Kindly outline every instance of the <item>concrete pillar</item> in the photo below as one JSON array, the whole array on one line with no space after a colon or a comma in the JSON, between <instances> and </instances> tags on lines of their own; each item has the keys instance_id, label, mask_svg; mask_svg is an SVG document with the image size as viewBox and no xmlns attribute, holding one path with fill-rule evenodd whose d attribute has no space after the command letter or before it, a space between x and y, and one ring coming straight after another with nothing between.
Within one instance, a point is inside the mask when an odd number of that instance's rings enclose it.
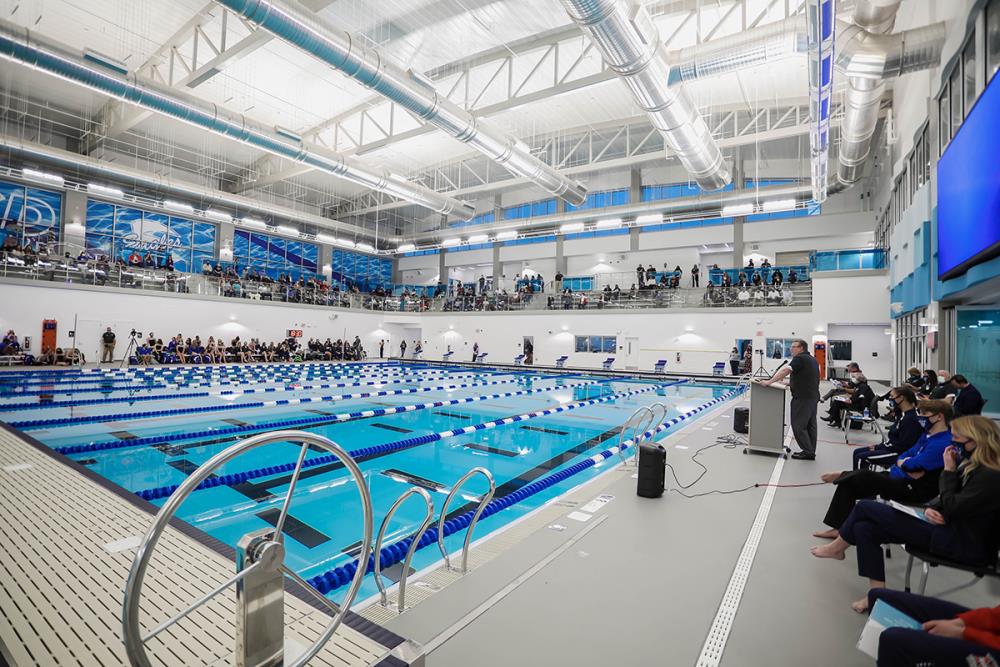
<instances>
[{"instance_id":1,"label":"concrete pillar","mask_svg":"<svg viewBox=\"0 0 1000 667\"><path fill-rule=\"evenodd\" d=\"M63 199L62 218L60 222L62 235L62 241L64 245L69 246L66 251L74 255L78 254L79 250L85 247L85 232L87 197L85 192L67 191Z\"/></svg>"},{"instance_id":2,"label":"concrete pillar","mask_svg":"<svg viewBox=\"0 0 1000 667\"><path fill-rule=\"evenodd\" d=\"M555 263L555 270L559 273L566 274L567 266L566 259L564 253L564 238L561 234L556 236L556 240L555 244L556 248Z\"/></svg>"},{"instance_id":3,"label":"concrete pillar","mask_svg":"<svg viewBox=\"0 0 1000 667\"><path fill-rule=\"evenodd\" d=\"M332 245L319 243L318 245L317 266L317 271L328 279L332 278L333 250Z\"/></svg>"},{"instance_id":4,"label":"concrete pillar","mask_svg":"<svg viewBox=\"0 0 1000 667\"><path fill-rule=\"evenodd\" d=\"M395 284L399 284L403 282L401 276L399 265L399 256L395 255L392 259L392 282Z\"/></svg>"},{"instance_id":5,"label":"concrete pillar","mask_svg":"<svg viewBox=\"0 0 1000 667\"><path fill-rule=\"evenodd\" d=\"M439 259L439 266L438 281L447 286L448 278L448 274L446 264L446 250L442 248L438 251Z\"/></svg>"},{"instance_id":6,"label":"concrete pillar","mask_svg":"<svg viewBox=\"0 0 1000 667\"><path fill-rule=\"evenodd\" d=\"M632 168L630 171L630 179L629 202L633 204L641 201L642 189L642 173L640 168Z\"/></svg>"},{"instance_id":7,"label":"concrete pillar","mask_svg":"<svg viewBox=\"0 0 1000 667\"><path fill-rule=\"evenodd\" d=\"M500 253L501 243L494 243L492 248L493 252L492 257L492 270L493 284L495 289L501 285L502 269L502 265L500 259Z\"/></svg>"},{"instance_id":8,"label":"concrete pillar","mask_svg":"<svg viewBox=\"0 0 1000 667\"><path fill-rule=\"evenodd\" d=\"M745 247L744 244L744 231L743 227L745 222L745 216L736 216L733 221L733 255L732 266L736 268L742 267ZM743 153L741 149L737 148L734 158L732 172L733 175L734 191L744 190L744 172Z\"/></svg>"},{"instance_id":9,"label":"concrete pillar","mask_svg":"<svg viewBox=\"0 0 1000 667\"><path fill-rule=\"evenodd\" d=\"M639 241L640 227L629 227L630 245L630 251L635 252L639 250Z\"/></svg>"},{"instance_id":10,"label":"concrete pillar","mask_svg":"<svg viewBox=\"0 0 1000 667\"><path fill-rule=\"evenodd\" d=\"M494 221L497 222L501 221L503 219L502 210L502 195L498 193L494 195L494 204L493 209L494 217Z\"/></svg>"},{"instance_id":11,"label":"concrete pillar","mask_svg":"<svg viewBox=\"0 0 1000 667\"><path fill-rule=\"evenodd\" d=\"M231 223L223 222L219 224L217 253L217 257L223 261L232 261L234 244L235 226Z\"/></svg>"},{"instance_id":12,"label":"concrete pillar","mask_svg":"<svg viewBox=\"0 0 1000 667\"><path fill-rule=\"evenodd\" d=\"M566 213L566 201L560 198L557 198L556 203L556 213Z\"/></svg>"}]
</instances>

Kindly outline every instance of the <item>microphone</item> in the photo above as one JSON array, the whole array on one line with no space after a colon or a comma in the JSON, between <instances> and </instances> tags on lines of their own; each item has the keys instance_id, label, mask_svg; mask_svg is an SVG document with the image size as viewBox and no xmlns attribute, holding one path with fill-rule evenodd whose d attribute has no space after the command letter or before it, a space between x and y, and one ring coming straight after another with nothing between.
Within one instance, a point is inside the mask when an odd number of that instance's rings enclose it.
<instances>
[{"instance_id":1,"label":"microphone","mask_svg":"<svg viewBox=\"0 0 1000 667\"><path fill-rule=\"evenodd\" d=\"M775 370L775 372L776 372L789 363L789 359L785 359Z\"/></svg>"}]
</instances>

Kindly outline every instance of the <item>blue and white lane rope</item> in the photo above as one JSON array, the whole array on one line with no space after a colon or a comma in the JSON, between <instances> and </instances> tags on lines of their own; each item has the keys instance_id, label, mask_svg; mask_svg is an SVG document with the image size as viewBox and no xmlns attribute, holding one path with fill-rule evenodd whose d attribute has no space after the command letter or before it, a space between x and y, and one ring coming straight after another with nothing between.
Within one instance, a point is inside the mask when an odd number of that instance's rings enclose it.
<instances>
[{"instance_id":1,"label":"blue and white lane rope","mask_svg":"<svg viewBox=\"0 0 1000 667\"><path fill-rule=\"evenodd\" d=\"M527 395L560 388L569 388L602 383L610 380L591 380L578 383L568 384L557 388L547 387L504 393L404 406L313 417L308 417L289 420L285 419L242 426L225 427L199 431L166 434L122 440L118 439L79 445L57 447L53 450L64 455L69 455L163 443L191 439L224 436L261 430L308 426L313 424L334 421L348 421L352 420L465 403L471 403L491 399ZM375 397L381 395L377 392L371 392L370 396Z\"/></svg>"},{"instance_id":2,"label":"blue and white lane rope","mask_svg":"<svg viewBox=\"0 0 1000 667\"><path fill-rule=\"evenodd\" d=\"M114 403L130 403L215 396L238 397L245 394L275 393L289 391L372 386L381 386L423 381L462 379L481 376L481 373L459 373L440 377L434 376L423 376L416 378L386 379L375 379L364 382L308 384L287 384L283 386L179 393L90 399L77 399L54 401L43 403L17 403L0 406L0 412L7 412L81 406ZM530 377L524 374L510 373L519 377ZM544 378L553 376L529 376Z\"/></svg>"},{"instance_id":3,"label":"blue and white lane rope","mask_svg":"<svg viewBox=\"0 0 1000 667\"><path fill-rule=\"evenodd\" d=\"M352 458L362 459L375 455L380 455L457 436L568 411L642 394L686 382L686 379L669 383L653 385L645 388L572 403L481 423L457 429L418 436L362 448L348 452ZM291 462L208 479L202 482L195 490L238 484L252 479L286 473L294 469L296 462ZM545 388L480 397L476 397L372 411L362 414L369 416L445 406L487 399L508 397L552 390ZM151 489L136 491L137 495L148 501L168 497L180 485L170 485ZM338 458L331 454L308 459L303 462L303 469L336 462ZM294 421L286 426L295 426Z\"/></svg>"},{"instance_id":4,"label":"blue and white lane rope","mask_svg":"<svg viewBox=\"0 0 1000 667\"><path fill-rule=\"evenodd\" d=\"M367 362L309 361L305 362L261 363L244 363L236 362L226 364L134 366L122 369L109 368L37 370L11 371L0 374L0 379L14 378L22 376L30 378L51 376L64 378L77 377L96 381L103 377L154 375L165 373L205 373L230 374L248 372L267 372L279 369L296 369L327 368L348 371L354 369L361 371L370 368L403 367L399 362L383 362L379 363ZM430 368L426 363L407 364L407 367Z\"/></svg>"},{"instance_id":5,"label":"blue and white lane rope","mask_svg":"<svg viewBox=\"0 0 1000 667\"><path fill-rule=\"evenodd\" d=\"M23 430L42 428L57 428L90 423L158 418L182 415L196 414L265 407L290 406L302 404L421 393L436 391L452 391L460 389L515 383L522 378L513 378L504 380L497 380L435 386L431 387L419 387L373 392L359 392L346 394L318 396L205 406L121 413L111 413L96 415L8 422L10 426ZM249 390L244 393L250 393L258 390Z\"/></svg>"},{"instance_id":6,"label":"blue and white lane rope","mask_svg":"<svg viewBox=\"0 0 1000 667\"><path fill-rule=\"evenodd\" d=\"M105 380L91 379L66 379L50 380L26 379L18 383L18 386L72 387L93 386L104 388L116 384L146 382L135 387L147 387L153 381L171 383L166 386L189 385L198 382L240 383L247 380L272 378L276 379L324 377L332 378L343 377L366 377L389 373L396 375L446 374L450 369L429 368L425 367L413 368L393 366L386 368L373 368L368 371L359 373L345 373L336 367L323 368L298 366L283 369L279 372L251 372L220 375L206 374L181 374L164 372L148 375L116 378L112 376Z\"/></svg>"},{"instance_id":7,"label":"blue and white lane rope","mask_svg":"<svg viewBox=\"0 0 1000 667\"><path fill-rule=\"evenodd\" d=\"M472 374L471 372L455 374L439 370L425 370L410 372L390 372L381 374L350 375L320 374L271 376L255 378L251 377L221 381L174 382L166 384L152 384L116 386L114 383L85 389L76 385L67 385L41 390L10 392L12 397L21 397L39 395L50 395L56 393L91 393L109 389L113 391L167 389L192 389L209 387L239 386L265 384L286 384L304 381L338 379L359 379L407 377L415 380ZM473 374L479 375L499 374L504 372L486 369ZM508 370L507 374L519 374Z\"/></svg>"},{"instance_id":8,"label":"blue and white lane rope","mask_svg":"<svg viewBox=\"0 0 1000 667\"><path fill-rule=\"evenodd\" d=\"M500 498L495 498L484 508L480 518L486 518L546 489L584 471L617 454L619 450L617 446L585 459L557 473L553 473ZM321 592L325 594L337 589L351 581L359 564L358 558L308 579L308 583ZM658 427L622 444L621 449L626 449L706 410L745 391L745 387L740 387L671 420ZM384 548L380 551L382 569L403 561L413 539L412 535ZM449 536L466 528L476 513L474 509L445 522L444 527L444 537ZM418 543L417 550L438 542L437 521L423 535ZM370 554L366 569L370 574L374 569L374 554Z\"/></svg>"}]
</instances>

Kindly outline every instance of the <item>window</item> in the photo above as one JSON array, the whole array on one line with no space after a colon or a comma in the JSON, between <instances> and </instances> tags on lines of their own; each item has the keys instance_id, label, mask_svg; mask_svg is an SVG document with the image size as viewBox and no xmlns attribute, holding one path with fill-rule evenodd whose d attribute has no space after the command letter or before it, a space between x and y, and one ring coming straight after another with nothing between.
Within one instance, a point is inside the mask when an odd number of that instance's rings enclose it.
<instances>
[{"instance_id":1,"label":"window","mask_svg":"<svg viewBox=\"0 0 1000 667\"><path fill-rule=\"evenodd\" d=\"M347 286L355 283L363 291L370 291L380 286L386 289L391 288L392 278L392 260L362 254L345 250L333 249L331 256L332 281Z\"/></svg>"},{"instance_id":2,"label":"window","mask_svg":"<svg viewBox=\"0 0 1000 667\"><path fill-rule=\"evenodd\" d=\"M275 279L282 274L288 274L294 279L317 272L318 246L311 244L244 230L236 230L234 234L233 255L240 267L263 272Z\"/></svg>"},{"instance_id":3,"label":"window","mask_svg":"<svg viewBox=\"0 0 1000 667\"><path fill-rule=\"evenodd\" d=\"M607 336L592 335L588 336L575 336L575 352L609 354L614 353L617 349L617 338L614 336Z\"/></svg>"},{"instance_id":4,"label":"window","mask_svg":"<svg viewBox=\"0 0 1000 667\"><path fill-rule=\"evenodd\" d=\"M939 113L938 117L939 129L939 155L943 154L950 140L951 135L950 128L949 95L948 85L945 81L939 101Z\"/></svg>"},{"instance_id":5,"label":"window","mask_svg":"<svg viewBox=\"0 0 1000 667\"><path fill-rule=\"evenodd\" d=\"M133 250L144 256L148 252L157 263L161 263L169 252L175 269L180 272L198 272L203 261L214 261L216 257L217 226L213 224L194 221L165 214L116 205L100 201L88 200L86 220L86 249L92 254L103 254L126 261Z\"/></svg>"},{"instance_id":6,"label":"window","mask_svg":"<svg viewBox=\"0 0 1000 667\"><path fill-rule=\"evenodd\" d=\"M951 110L950 119L950 137L954 137L962 123L963 117L963 106L961 72L961 67L957 65L950 76L950 106Z\"/></svg>"},{"instance_id":7,"label":"window","mask_svg":"<svg viewBox=\"0 0 1000 667\"><path fill-rule=\"evenodd\" d=\"M971 37L963 50L962 56L963 66L964 113L967 116L974 104L977 97L976 82L975 51L975 40Z\"/></svg>"},{"instance_id":8,"label":"window","mask_svg":"<svg viewBox=\"0 0 1000 667\"><path fill-rule=\"evenodd\" d=\"M930 167L931 163L930 158L930 128L929 123L924 125L922 140L922 150L921 159L923 174L923 183L929 182L930 178Z\"/></svg>"},{"instance_id":9,"label":"window","mask_svg":"<svg viewBox=\"0 0 1000 667\"><path fill-rule=\"evenodd\" d=\"M789 358L793 356L791 349L793 339L789 338L780 338L776 339L768 338L767 337L765 351L767 358L772 359L778 359Z\"/></svg>"},{"instance_id":10,"label":"window","mask_svg":"<svg viewBox=\"0 0 1000 667\"><path fill-rule=\"evenodd\" d=\"M852 341L848 340L829 340L828 345L830 352L831 359L837 361L851 361L853 357L852 354Z\"/></svg>"},{"instance_id":11,"label":"window","mask_svg":"<svg viewBox=\"0 0 1000 667\"><path fill-rule=\"evenodd\" d=\"M986 68L986 79L987 85L1000 66L1000 0L992 0L986 8L986 60L985 64Z\"/></svg>"},{"instance_id":12,"label":"window","mask_svg":"<svg viewBox=\"0 0 1000 667\"><path fill-rule=\"evenodd\" d=\"M41 244L53 249L58 239L61 214L62 195L58 192L36 189L8 182L0 182L0 244L9 236L14 236L20 248L29 243L36 252Z\"/></svg>"}]
</instances>

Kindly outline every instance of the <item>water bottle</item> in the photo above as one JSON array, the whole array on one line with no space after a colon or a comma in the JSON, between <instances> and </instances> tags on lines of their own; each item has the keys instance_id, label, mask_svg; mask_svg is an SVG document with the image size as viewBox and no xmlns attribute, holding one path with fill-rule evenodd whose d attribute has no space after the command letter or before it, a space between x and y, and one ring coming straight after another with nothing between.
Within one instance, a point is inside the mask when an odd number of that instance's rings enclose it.
<instances>
[{"instance_id":1,"label":"water bottle","mask_svg":"<svg viewBox=\"0 0 1000 667\"><path fill-rule=\"evenodd\" d=\"M863 412L863 416L866 420L870 418L870 413L869 408L866 407Z\"/></svg>"}]
</instances>

